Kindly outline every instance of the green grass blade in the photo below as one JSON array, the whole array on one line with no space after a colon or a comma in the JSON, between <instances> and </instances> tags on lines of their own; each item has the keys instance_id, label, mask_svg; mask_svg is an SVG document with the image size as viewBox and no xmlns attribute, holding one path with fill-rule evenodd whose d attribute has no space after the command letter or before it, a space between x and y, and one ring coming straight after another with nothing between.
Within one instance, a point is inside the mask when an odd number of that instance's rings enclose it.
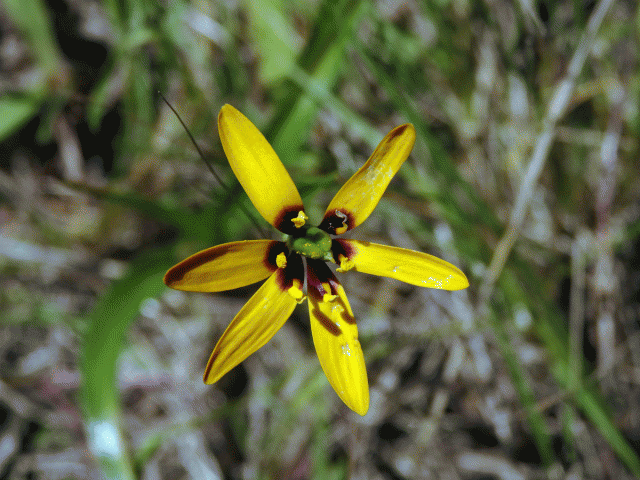
<instances>
[{"instance_id":1,"label":"green grass blade","mask_svg":"<svg viewBox=\"0 0 640 480\"><path fill-rule=\"evenodd\" d=\"M493 332L495 333L497 342L507 366L511 380L517 392L521 403L526 414L527 422L530 428L539 454L544 465L548 467L554 462L555 456L553 452L551 437L542 413L535 408L535 399L534 392L522 367L517 356L512 347L510 339L504 324L495 314L489 314L490 322Z\"/></svg>"},{"instance_id":2,"label":"green grass blade","mask_svg":"<svg viewBox=\"0 0 640 480\"><path fill-rule=\"evenodd\" d=\"M38 111L44 99L43 95L36 93L24 95L5 95L0 98L0 135L0 142L15 132L34 116Z\"/></svg>"},{"instance_id":3,"label":"green grass blade","mask_svg":"<svg viewBox=\"0 0 640 480\"><path fill-rule=\"evenodd\" d=\"M49 18L49 13L43 0L4 0L3 5L5 10L23 33L31 46L33 55L44 69L48 77L55 77L65 70L61 66L62 60Z\"/></svg>"},{"instance_id":4,"label":"green grass blade","mask_svg":"<svg viewBox=\"0 0 640 480\"><path fill-rule=\"evenodd\" d=\"M165 272L174 262L171 248L147 252L131 263L129 273L123 278L113 283L108 291L99 301L90 315L88 329L85 335L81 355L81 370L83 382L81 388L81 402L86 428L89 448L96 457L106 479L128 480L134 478L133 469L120 428L120 417L121 413L119 395L116 385L117 360L123 345L125 333L138 314L141 304L145 299L157 297L164 288L162 279Z\"/></svg>"},{"instance_id":5,"label":"green grass blade","mask_svg":"<svg viewBox=\"0 0 640 480\"><path fill-rule=\"evenodd\" d=\"M366 10L358 0L337 1L333 0L325 0L321 5L311 37L299 58L298 65L318 81L330 87L335 84L344 62L344 54L348 41L353 37L353 29ZM310 127L319 109L316 103L310 98L293 82L287 81L283 86L285 93L278 103L279 107L271 122L263 131L285 165L293 164L299 156L303 147L307 142Z\"/></svg>"},{"instance_id":6,"label":"green grass blade","mask_svg":"<svg viewBox=\"0 0 640 480\"><path fill-rule=\"evenodd\" d=\"M369 122L360 115L347 106L344 102L333 94L327 84L310 75L300 67L294 66L289 73L289 78L308 96L313 100L318 108L328 108L344 123L350 126L349 128L361 135L373 150L382 139L384 134L372 127Z\"/></svg>"},{"instance_id":7,"label":"green grass blade","mask_svg":"<svg viewBox=\"0 0 640 480\"><path fill-rule=\"evenodd\" d=\"M255 0L246 3L247 11L252 27L250 31L255 44L260 53L260 72L262 81L271 84L281 80L295 63L296 58L302 39L297 33L281 2L275 2L271 0Z\"/></svg>"},{"instance_id":8,"label":"green grass blade","mask_svg":"<svg viewBox=\"0 0 640 480\"><path fill-rule=\"evenodd\" d=\"M579 407L600 432L609 444L613 450L626 465L635 476L640 478L640 459L636 451L632 448L616 426L611 420L609 415L598 398L600 396L595 393L583 388L576 392L576 402Z\"/></svg>"}]
</instances>

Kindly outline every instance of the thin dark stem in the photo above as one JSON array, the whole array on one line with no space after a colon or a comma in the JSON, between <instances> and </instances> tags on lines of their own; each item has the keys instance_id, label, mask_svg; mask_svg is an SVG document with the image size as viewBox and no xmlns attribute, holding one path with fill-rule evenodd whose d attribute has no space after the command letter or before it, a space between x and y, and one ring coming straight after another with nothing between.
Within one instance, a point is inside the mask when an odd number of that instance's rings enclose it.
<instances>
[{"instance_id":1,"label":"thin dark stem","mask_svg":"<svg viewBox=\"0 0 640 480\"><path fill-rule=\"evenodd\" d=\"M192 143L209 170L218 182L225 190L229 191L229 187L225 184L207 160L203 152L197 143L195 139L181 117L172 105L168 101L162 93L158 91L158 93L162 99L171 110L177 118L181 124L183 128L189 137Z\"/></svg>"},{"instance_id":2,"label":"thin dark stem","mask_svg":"<svg viewBox=\"0 0 640 480\"><path fill-rule=\"evenodd\" d=\"M172 105L168 101L162 92L158 91L158 93L162 99L178 119L200 156L200 157L206 165L209 170L225 191L232 192L228 185L226 185L213 168L211 164L206 159L204 154L193 136L181 117ZM245 206L240 201L238 205L243 212L251 221L257 229L262 237L267 237L266 233L262 228L257 220Z\"/></svg>"}]
</instances>

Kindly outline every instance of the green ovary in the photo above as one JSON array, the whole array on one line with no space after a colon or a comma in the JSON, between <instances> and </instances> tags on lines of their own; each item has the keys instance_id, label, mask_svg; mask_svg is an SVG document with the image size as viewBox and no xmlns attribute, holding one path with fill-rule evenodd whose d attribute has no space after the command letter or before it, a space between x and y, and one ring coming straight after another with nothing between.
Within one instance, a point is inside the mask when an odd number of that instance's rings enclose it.
<instances>
[{"instance_id":1,"label":"green ovary","mask_svg":"<svg viewBox=\"0 0 640 480\"><path fill-rule=\"evenodd\" d=\"M297 253L313 259L324 259L329 261L333 261L331 250L332 240L328 233L316 227L308 227L304 233L304 236L296 237L290 237L287 241L289 248Z\"/></svg>"}]
</instances>

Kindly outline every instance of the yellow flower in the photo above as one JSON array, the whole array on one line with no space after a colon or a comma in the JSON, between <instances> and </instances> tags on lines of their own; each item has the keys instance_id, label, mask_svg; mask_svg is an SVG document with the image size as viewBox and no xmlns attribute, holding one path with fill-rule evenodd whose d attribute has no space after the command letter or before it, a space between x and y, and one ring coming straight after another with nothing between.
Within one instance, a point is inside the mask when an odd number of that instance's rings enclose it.
<instances>
[{"instance_id":1,"label":"yellow flower","mask_svg":"<svg viewBox=\"0 0 640 480\"><path fill-rule=\"evenodd\" d=\"M381 142L366 163L344 185L330 203L319 226L309 226L300 195L274 150L257 128L234 107L225 104L219 113L218 128L223 147L233 171L256 208L267 221L287 237L284 241L260 240L231 242L201 251L172 267L163 278L168 287L186 291L217 292L241 287L267 279L231 322L213 350L204 374L204 383L212 384L269 341L288 319L297 304L308 299L312 336L320 363L332 387L345 404L360 415L365 415L369 407L369 394L367 374L354 316L343 288L325 262L339 263L338 272L352 270L396 279L418 286L451 290L467 288L468 280L458 268L436 257L420 252L355 240L332 238L358 226L370 215L393 177L412 150L415 140L415 130L411 123L395 127ZM306 258L306 297L303 291L305 267L302 256Z\"/></svg>"}]
</instances>

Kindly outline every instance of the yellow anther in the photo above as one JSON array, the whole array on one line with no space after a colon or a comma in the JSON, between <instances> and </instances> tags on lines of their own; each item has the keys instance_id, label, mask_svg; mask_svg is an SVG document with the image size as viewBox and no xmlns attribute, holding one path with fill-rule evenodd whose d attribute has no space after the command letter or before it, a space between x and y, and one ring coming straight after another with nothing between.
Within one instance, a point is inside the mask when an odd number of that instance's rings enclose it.
<instances>
[{"instance_id":1,"label":"yellow anther","mask_svg":"<svg viewBox=\"0 0 640 480\"><path fill-rule=\"evenodd\" d=\"M355 263L354 262L343 255L339 255L340 266L336 269L339 272L345 272L354 268L355 267Z\"/></svg>"},{"instance_id":2,"label":"yellow anther","mask_svg":"<svg viewBox=\"0 0 640 480\"><path fill-rule=\"evenodd\" d=\"M327 302L332 302L339 296L326 293L323 296L323 297L322 301L326 303Z\"/></svg>"},{"instance_id":3,"label":"yellow anther","mask_svg":"<svg viewBox=\"0 0 640 480\"><path fill-rule=\"evenodd\" d=\"M336 209L335 214L341 221L343 225L335 229L335 234L339 235L344 233L348 230L347 219L348 221L348 216L344 213Z\"/></svg>"},{"instance_id":4,"label":"yellow anther","mask_svg":"<svg viewBox=\"0 0 640 480\"><path fill-rule=\"evenodd\" d=\"M306 298L304 294L301 289L294 285L288 289L288 292L299 304L303 302Z\"/></svg>"},{"instance_id":5,"label":"yellow anther","mask_svg":"<svg viewBox=\"0 0 640 480\"><path fill-rule=\"evenodd\" d=\"M300 228L305 225L306 220L308 220L308 216L303 212L305 211L299 211L297 217L293 218L292 221L294 224L296 228Z\"/></svg>"},{"instance_id":6,"label":"yellow anther","mask_svg":"<svg viewBox=\"0 0 640 480\"><path fill-rule=\"evenodd\" d=\"M326 282L322 282L322 287L324 292L322 301L325 302L333 302L338 296L331 293L332 289L330 283Z\"/></svg>"},{"instance_id":7,"label":"yellow anther","mask_svg":"<svg viewBox=\"0 0 640 480\"><path fill-rule=\"evenodd\" d=\"M282 252L277 255L276 260L276 264L278 268L282 268L286 267L287 263L287 259L285 254L286 253Z\"/></svg>"}]
</instances>

